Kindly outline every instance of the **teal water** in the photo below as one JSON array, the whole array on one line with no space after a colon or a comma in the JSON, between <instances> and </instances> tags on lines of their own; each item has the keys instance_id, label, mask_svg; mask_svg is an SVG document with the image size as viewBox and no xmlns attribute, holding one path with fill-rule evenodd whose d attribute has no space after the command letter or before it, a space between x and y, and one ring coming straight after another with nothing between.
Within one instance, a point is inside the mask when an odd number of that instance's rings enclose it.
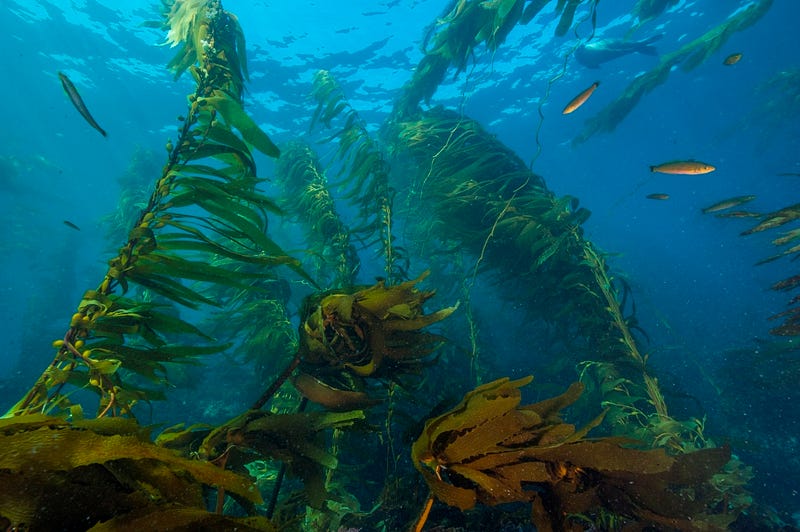
<instances>
[{"instance_id":1,"label":"teal water","mask_svg":"<svg viewBox=\"0 0 800 532\"><path fill-rule=\"evenodd\" d=\"M798 443L800 363L792 344L780 356L769 353L771 316L785 310L793 294L768 289L774 283L798 272L791 256L756 267L755 263L775 253L774 231L739 237L754 222L701 214L701 209L719 200L749 193L758 197L746 207L766 213L798 202L800 187L800 69L796 23L800 18L800 3L777 0L753 26L732 34L722 47L690 72L675 68L666 80L644 96L614 130L575 143L585 124L660 59L754 3L749 1L721 2L679 1L656 19L634 29L629 2L599 2L593 31L587 4L578 9L573 27L562 37L553 36L558 20L551 4L530 23L516 28L494 54L481 47L462 74L449 73L429 104L463 110L533 166L557 195L574 195L593 215L584 225L588 239L610 254L609 264L633 289L640 326L650 335L646 350L670 399L689 416L707 416L707 429L717 441L730 441L735 453L756 470L750 488L759 500L788 516L800 509ZM5 349L0 358L0 401L11 405L52 359L51 340L60 337L85 289L96 286L117 243L109 241L100 218L115 209L121 193L119 180L137 153L158 170L166 141L176 136L177 116L185 112L185 97L193 88L187 75L175 81L165 67L176 51L164 45L165 34L142 23L159 18L150 1L5 1L0 9L0 30L6 39L0 63L6 82L0 143L1 209L0 312ZM300 137L320 142L326 131L308 131L315 104L309 95L314 72L330 70L372 131L378 130L421 57L425 34L446 9L443 1L268 2L227 0L224 7L237 15L246 35L250 80L245 98L247 111L278 145ZM658 55L630 53L589 69L573 56L577 45L627 37L632 42L653 38ZM537 373L520 354L530 341L487 325L496 375ZM60 87L59 70L69 76L109 138L103 138L80 117ZM691 158L713 164L717 171L704 175L651 174L650 165ZM488 284L479 293L487 319L509 310ZM577 112L564 116L560 110L574 96L598 79L601 85ZM274 237L296 245L297 229L276 220ZM368 263L373 253L364 251L361 281L370 284L381 268ZM260 175L271 178L275 162L257 154ZM196 418L224 407L204 405L189 411ZM723 59L736 52L744 54L736 65L724 66ZM645 198L652 192L670 195L664 202ZM793 73L795 83L779 84Z\"/></svg>"}]
</instances>

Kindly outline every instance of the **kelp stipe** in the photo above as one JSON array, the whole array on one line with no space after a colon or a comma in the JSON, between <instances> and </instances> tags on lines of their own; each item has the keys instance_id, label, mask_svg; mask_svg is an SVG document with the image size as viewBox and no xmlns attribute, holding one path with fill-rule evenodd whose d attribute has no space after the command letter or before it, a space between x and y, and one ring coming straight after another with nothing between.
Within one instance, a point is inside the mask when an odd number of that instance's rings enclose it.
<instances>
[{"instance_id":1,"label":"kelp stipe","mask_svg":"<svg viewBox=\"0 0 800 532\"><path fill-rule=\"evenodd\" d=\"M314 274L321 285L330 288L345 288L353 286L357 274L360 267L360 260L351 241L350 231L337 212L333 196L329 188L328 180L317 156L309 145L299 141L293 141L285 147L276 167L276 177L283 189L283 199L281 203L286 212L306 228L306 240L315 267Z\"/></svg>"},{"instance_id":2,"label":"kelp stipe","mask_svg":"<svg viewBox=\"0 0 800 532\"><path fill-rule=\"evenodd\" d=\"M753 24L766 14L772 4L772 0L759 0L738 11L729 19L673 52L663 55L656 67L636 78L619 97L587 121L583 131L574 139L572 143L582 143L597 132L611 132L618 126L644 95L666 81L672 70L678 66L685 71L690 71L698 66L725 44L729 37Z\"/></svg>"},{"instance_id":3,"label":"kelp stipe","mask_svg":"<svg viewBox=\"0 0 800 532\"><path fill-rule=\"evenodd\" d=\"M389 165L382 146L370 135L363 120L349 103L339 85L328 71L320 70L314 76L312 95L318 103L312 119L312 127L319 122L330 128L333 120L344 120L344 126L328 140L337 139L339 143L336 156L342 164L339 176L345 176L343 183L351 189L345 196L359 208L360 224L352 230L360 239L368 241L366 248L375 240L381 245L381 255L385 262L384 270L387 281L392 282L408 278L408 261L404 249L396 244L396 239L393 233L393 203L395 192L389 185Z\"/></svg>"},{"instance_id":4,"label":"kelp stipe","mask_svg":"<svg viewBox=\"0 0 800 532\"><path fill-rule=\"evenodd\" d=\"M201 286L225 285L245 289L248 279L265 277L275 265L286 264L303 274L296 259L289 258L266 234L266 213L279 211L270 199L256 191L255 163L245 140L273 157L280 152L241 109L243 50L239 50L238 24L217 2L193 3L179 2L173 5L166 18L172 40L185 43L181 55L195 59L199 66L184 61L177 65L176 74L189 69L197 85L175 144L169 143L168 159L146 205L117 256L111 259L104 279L97 288L86 292L63 338L54 342L56 357L31 390L7 415L77 409L61 391L66 384L92 389L100 395L99 416L116 413L131 415L131 408L137 401L159 398L159 392L124 384L120 369L132 372L163 385L164 364L221 350L221 345L169 345L166 339L172 333L191 334L206 343L212 339L199 328L181 320L152 303L134 301L114 293L118 289L123 295L132 283L145 288L168 301L191 307L216 304L203 292ZM261 271L231 276L237 263L260 265ZM225 257L229 262L213 264L210 257ZM192 287L183 281L196 282Z\"/></svg>"},{"instance_id":5,"label":"kelp stipe","mask_svg":"<svg viewBox=\"0 0 800 532\"><path fill-rule=\"evenodd\" d=\"M645 441L681 448L679 434L664 435L664 426L693 432L693 426L685 427L670 418L656 380L650 376L632 331L638 326L634 315L625 316L614 281L603 259L592 244L584 239L581 225L589 216L589 210L578 207L576 199L570 196L558 197L548 190L542 179L528 170L522 161L475 122L441 110L433 110L416 120L398 123L389 134L397 140L394 150L397 156L417 161L416 189L421 191L418 201L433 215L419 222L422 234L433 232L425 228L426 224L434 225L437 238L458 241L461 245L453 253L469 252L486 269L513 275L519 283L513 298L526 306L529 313L561 331L574 343L567 346L565 355L576 365L581 364L584 379L602 367L601 386L592 386L592 393L599 392L597 399L612 410L608 418L619 433L637 436ZM631 421L643 418L646 431Z\"/></svg>"}]
</instances>

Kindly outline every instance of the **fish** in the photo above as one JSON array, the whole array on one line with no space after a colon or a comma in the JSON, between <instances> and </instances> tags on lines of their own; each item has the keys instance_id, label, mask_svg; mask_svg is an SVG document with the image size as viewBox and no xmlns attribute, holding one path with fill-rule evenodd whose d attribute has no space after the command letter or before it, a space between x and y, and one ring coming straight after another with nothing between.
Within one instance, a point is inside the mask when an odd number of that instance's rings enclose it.
<instances>
[{"instance_id":1,"label":"fish","mask_svg":"<svg viewBox=\"0 0 800 532\"><path fill-rule=\"evenodd\" d=\"M64 90L72 103L85 120L95 129L102 134L103 137L107 137L107 133L94 119L83 101L76 88L66 75L61 72L57 72Z\"/></svg>"},{"instance_id":2,"label":"fish","mask_svg":"<svg viewBox=\"0 0 800 532\"><path fill-rule=\"evenodd\" d=\"M651 172L658 172L667 174L686 175L693 175L704 174L712 172L717 168L706 163L690 160L687 161L674 161L652 166L650 166Z\"/></svg>"},{"instance_id":3,"label":"fish","mask_svg":"<svg viewBox=\"0 0 800 532\"><path fill-rule=\"evenodd\" d=\"M80 228L80 227L73 223L68 220L63 220L63 223L67 226L78 231L82 230Z\"/></svg>"},{"instance_id":4,"label":"fish","mask_svg":"<svg viewBox=\"0 0 800 532\"><path fill-rule=\"evenodd\" d=\"M716 214L717 217L722 218L760 218L763 214L746 211L737 210L723 213Z\"/></svg>"},{"instance_id":5,"label":"fish","mask_svg":"<svg viewBox=\"0 0 800 532\"><path fill-rule=\"evenodd\" d=\"M729 209L743 204L753 200L757 196L753 195L744 195L730 198L720 201L702 209L702 213L706 214Z\"/></svg>"},{"instance_id":6,"label":"fish","mask_svg":"<svg viewBox=\"0 0 800 532\"><path fill-rule=\"evenodd\" d=\"M603 39L589 42L579 47L575 50L574 56L580 63L589 68L597 68L604 63L632 53L639 53L647 55L657 55L658 51L652 44L656 41L661 38L661 35L655 35L647 39L640 41L631 41L612 39Z\"/></svg>"},{"instance_id":7,"label":"fish","mask_svg":"<svg viewBox=\"0 0 800 532\"><path fill-rule=\"evenodd\" d=\"M783 236L777 238L772 241L773 245L779 246L784 245L796 239L800 238L800 228L795 228L783 234Z\"/></svg>"},{"instance_id":8,"label":"fish","mask_svg":"<svg viewBox=\"0 0 800 532\"><path fill-rule=\"evenodd\" d=\"M562 111L564 115L572 113L585 103L592 94L597 88L600 82L596 81L588 88L583 91L571 100Z\"/></svg>"},{"instance_id":9,"label":"fish","mask_svg":"<svg viewBox=\"0 0 800 532\"><path fill-rule=\"evenodd\" d=\"M735 53L726 57L723 62L724 65L729 66L733 65L739 62L743 55L742 53Z\"/></svg>"},{"instance_id":10,"label":"fish","mask_svg":"<svg viewBox=\"0 0 800 532\"><path fill-rule=\"evenodd\" d=\"M744 236L781 226L792 221L800 218L800 204L796 204L765 215L763 220L757 225L739 234Z\"/></svg>"},{"instance_id":11,"label":"fish","mask_svg":"<svg viewBox=\"0 0 800 532\"><path fill-rule=\"evenodd\" d=\"M667 200L670 198L669 194L663 193L653 193L646 196L647 199L658 200Z\"/></svg>"}]
</instances>

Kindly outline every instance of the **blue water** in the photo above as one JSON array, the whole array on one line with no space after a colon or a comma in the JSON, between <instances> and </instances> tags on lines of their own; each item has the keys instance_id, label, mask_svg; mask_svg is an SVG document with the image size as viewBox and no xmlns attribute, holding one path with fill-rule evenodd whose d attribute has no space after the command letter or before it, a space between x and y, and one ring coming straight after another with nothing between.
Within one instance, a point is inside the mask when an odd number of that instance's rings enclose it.
<instances>
[{"instance_id":1,"label":"blue water","mask_svg":"<svg viewBox=\"0 0 800 532\"><path fill-rule=\"evenodd\" d=\"M640 323L650 336L651 365L701 402L716 440L726 441L757 471L751 488L765 504L772 502L784 513L800 509L798 445L800 410L795 405L800 363L766 359L755 352L775 324L766 318L785 309L790 295L769 290L771 284L797 273L797 263L784 259L756 267L754 263L772 254L775 231L744 237L738 236L752 221L718 219L699 210L726 197L755 193L752 209L763 213L799 202L800 182L800 168L800 87L794 87L794 104L784 99L769 108L770 99L781 96L761 87L781 71L798 69L800 2L776 0L767 14L752 27L733 34L721 49L693 71L674 70L665 82L644 96L613 133L597 133L585 142L573 144L585 121L617 97L637 75L657 65L656 56L631 54L590 70L565 55L592 31L585 8L578 10L577 23L564 37L553 37L556 21L550 5L528 25L517 27L494 55L481 48L465 73L448 76L430 103L453 109L460 107L533 166L555 193L575 195L594 214L585 225L588 239L610 255L609 264L633 287ZM121 191L116 178L125 172L138 146L162 156L167 139L176 137L177 116L185 112L185 97L193 88L187 76L176 81L164 67L176 51L164 45L164 34L141 24L158 18L150 1L2 1L0 32L5 37L0 63L5 81L0 156L16 170L4 174L0 199L0 317L5 349L0 357L0 401L3 411L51 360L50 342L60 336L83 292L100 281L115 244L107 242L99 219L115 209ZM246 98L247 110L277 144L307 135L314 106L310 96L312 75L319 69L331 70L362 117L376 130L388 116L394 99L422 56L420 47L426 26L442 14L443 0L277 2L225 0L224 7L237 15L246 35L250 76ZM749 1L710 2L683 1L634 33L634 40L662 33L655 45L661 55L672 51L719 24ZM630 2L599 2L595 39L623 37L631 26ZM696 159L716 165L715 173L696 176L651 174L648 166L675 159ZM60 86L58 70L70 77L109 138L103 138L76 113ZM598 79L602 84L587 103L572 115L561 116L561 109L572 97ZM752 362L725 372L733 349L753 350ZM741 407L741 419L722 409L715 386ZM270 178L275 163L258 154L259 174ZM722 66L723 58L737 51L744 56L735 66ZM519 351L513 337L499 337L505 351ZM667 202L644 199L653 192L669 193ZM769 375L784 370L783 381L774 384ZM538 107L543 113L537 151ZM81 227L79 232L61 223L65 219ZM531 372L515 365L508 372Z\"/></svg>"}]
</instances>

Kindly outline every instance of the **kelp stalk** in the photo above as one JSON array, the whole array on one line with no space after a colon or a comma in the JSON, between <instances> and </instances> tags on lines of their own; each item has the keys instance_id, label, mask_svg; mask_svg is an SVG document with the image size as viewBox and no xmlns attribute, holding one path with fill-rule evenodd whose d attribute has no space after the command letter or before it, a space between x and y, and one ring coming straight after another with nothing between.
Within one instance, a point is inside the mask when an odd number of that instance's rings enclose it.
<instances>
[{"instance_id":1,"label":"kelp stalk","mask_svg":"<svg viewBox=\"0 0 800 532\"><path fill-rule=\"evenodd\" d=\"M662 56L658 65L653 69L637 77L616 100L610 103L596 115L588 120L582 132L574 139L573 143L581 143L597 132L611 132L618 126L644 95L666 81L673 68L679 65L685 71L690 71L698 66L725 44L733 34L754 24L768 11L774 0L760 0L751 4L726 21L675 51Z\"/></svg>"},{"instance_id":2,"label":"kelp stalk","mask_svg":"<svg viewBox=\"0 0 800 532\"><path fill-rule=\"evenodd\" d=\"M70 402L59 392L66 383L89 386L100 394L100 416L117 411L131 416L131 405L147 396L147 392L124 389L118 370L121 366L155 380L163 362L220 350L223 346L212 347L168 346L161 335L165 332L191 333L210 339L194 326L156 310L156 305L134 302L112 294L118 287L124 294L132 281L176 303L191 306L215 303L200 292L183 284L181 279L243 287L242 277L231 276L227 267L208 265L208 255L269 267L287 263L303 275L296 260L288 258L264 233L266 225L263 212L277 210L268 199L255 191L255 163L245 141L274 158L280 151L244 112L241 106L244 65L243 36L234 16L223 10L218 0L202 2L175 2L166 18L171 42L185 45L172 65L178 75L188 68L196 83L196 90L189 98L189 109L175 144L167 143L169 155L147 203L117 256L109 260L109 267L97 289L87 291L62 340L54 342L56 357L30 390L6 415L17 415L68 407ZM140 336L150 349L125 345L125 335ZM179 209L191 206L207 211L205 218ZM156 240L156 229L173 229ZM193 162L206 159L206 166Z\"/></svg>"}]
</instances>

